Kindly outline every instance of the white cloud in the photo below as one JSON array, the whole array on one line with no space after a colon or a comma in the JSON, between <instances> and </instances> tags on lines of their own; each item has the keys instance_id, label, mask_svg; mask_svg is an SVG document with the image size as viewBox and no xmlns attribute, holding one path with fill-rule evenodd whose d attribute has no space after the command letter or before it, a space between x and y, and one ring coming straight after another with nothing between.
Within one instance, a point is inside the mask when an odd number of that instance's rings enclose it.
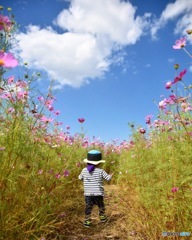
<instances>
[{"instance_id":1,"label":"white cloud","mask_svg":"<svg viewBox=\"0 0 192 240\"><path fill-rule=\"evenodd\" d=\"M104 42L97 40L90 34L72 33L68 32L64 34L59 34L55 32L50 28L46 29L41 29L36 26L29 26L27 32L28 33L20 33L17 37L19 41L20 51L20 55L23 60L28 62L31 67L38 69L43 69L48 73L50 77L58 81L62 85L66 84L75 87L79 87L84 83L88 81L87 78L93 78L101 76L109 67L109 63L107 59L105 59L110 53L110 47Z\"/></svg>"},{"instance_id":2,"label":"white cloud","mask_svg":"<svg viewBox=\"0 0 192 240\"><path fill-rule=\"evenodd\" d=\"M112 62L111 58L114 51L130 44L135 44L142 35L147 24L147 19L151 16L147 15L142 17L135 17L135 9L130 3L119 0L99 0L95 1L85 0L71 0L70 9L64 9L56 18L54 23L64 30L62 34L57 33L50 27L42 29L37 26L28 26L26 33L19 33L17 37L19 41L20 56L23 60L29 62L35 69L43 69L48 73L50 77L56 80L60 86L67 85L74 87L79 87L93 79L100 77L109 69Z\"/></svg>"},{"instance_id":3,"label":"white cloud","mask_svg":"<svg viewBox=\"0 0 192 240\"><path fill-rule=\"evenodd\" d=\"M184 29L185 29L192 25L188 22L191 20L192 10L192 1L190 0L177 0L173 3L169 3L166 7L164 11L162 13L158 21L157 20L151 29L151 34L153 39L157 38L156 37L157 31L161 28L169 21L177 18L178 16L183 15L183 16L178 22L175 31L177 33L183 33Z\"/></svg>"},{"instance_id":4,"label":"white cloud","mask_svg":"<svg viewBox=\"0 0 192 240\"><path fill-rule=\"evenodd\" d=\"M141 17L135 17L135 13L136 9L128 2L124 2L119 0L99 0L95 1L85 0L73 0L71 6L69 10L64 9L59 15L56 20L55 23L62 28L74 32L88 33L105 36L110 40L119 44L134 44L138 40L142 33L145 22Z\"/></svg>"},{"instance_id":5,"label":"white cloud","mask_svg":"<svg viewBox=\"0 0 192 240\"><path fill-rule=\"evenodd\" d=\"M175 59L173 58L169 58L168 61L169 63L173 63Z\"/></svg>"},{"instance_id":6,"label":"white cloud","mask_svg":"<svg viewBox=\"0 0 192 240\"><path fill-rule=\"evenodd\" d=\"M191 12L185 15L177 22L175 30L175 33L178 34L186 35L186 30L191 29L192 29L192 10ZM189 37L189 42L190 40L192 41L191 37Z\"/></svg>"}]
</instances>

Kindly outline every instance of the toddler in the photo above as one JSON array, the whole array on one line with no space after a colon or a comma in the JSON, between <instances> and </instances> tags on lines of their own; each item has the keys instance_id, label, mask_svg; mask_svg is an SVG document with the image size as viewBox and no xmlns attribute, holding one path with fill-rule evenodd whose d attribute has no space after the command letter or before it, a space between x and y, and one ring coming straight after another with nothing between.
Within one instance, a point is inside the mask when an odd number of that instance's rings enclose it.
<instances>
[{"instance_id":1,"label":"toddler","mask_svg":"<svg viewBox=\"0 0 192 240\"><path fill-rule=\"evenodd\" d=\"M84 226L86 227L90 227L91 225L91 213L94 205L97 205L99 209L99 217L101 222L103 222L107 221L107 217L105 215L104 194L103 179L109 181L111 180L112 176L112 174L107 174L101 167L100 169L100 164L105 162L105 160L102 160L102 155L100 151L96 150L90 150L87 155L87 159L84 159L84 162L88 165L83 169L78 178L83 181L84 187L85 205L86 203L85 210L85 217Z\"/></svg>"}]
</instances>

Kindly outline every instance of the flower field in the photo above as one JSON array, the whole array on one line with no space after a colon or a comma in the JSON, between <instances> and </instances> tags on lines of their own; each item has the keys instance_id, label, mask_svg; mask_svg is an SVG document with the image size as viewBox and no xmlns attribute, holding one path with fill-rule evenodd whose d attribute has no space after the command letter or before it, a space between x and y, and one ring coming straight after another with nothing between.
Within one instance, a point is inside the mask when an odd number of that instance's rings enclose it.
<instances>
[{"instance_id":1,"label":"flower field","mask_svg":"<svg viewBox=\"0 0 192 240\"><path fill-rule=\"evenodd\" d=\"M15 35L17 25L9 8L6 12L1 5L0 24L0 162L0 239L18 240L89 239L162 239L162 232L187 232L192 234L192 207L191 203L192 189L192 108L191 92L192 85L186 85L185 80L189 77L187 69L180 69L179 64L174 64L175 74L172 81L166 83L167 95L158 105L159 115L155 117L150 115L146 116L146 126L138 126L129 123L132 132L129 141L106 143L95 138L91 139L80 133L72 136L68 130L63 132L58 128L63 124L56 120L61 111L54 108L54 103L56 99L51 89L44 95L34 86L39 77L39 73L30 75L27 62L23 67L23 76L19 77L12 75L12 70L19 65L19 61L15 56ZM106 161L103 167L107 172L114 172L113 178L110 185L106 184L106 203L109 220L105 225L101 226L96 225L92 230L85 230L82 223L84 215L84 204L82 183L78 180L78 176L84 165L82 161L90 149L100 149ZM187 44L187 38L181 38L175 42L174 49L181 51L192 57L186 48ZM82 127L86 118L77 119ZM186 34L191 35L192 31L188 30Z\"/></svg>"}]
</instances>

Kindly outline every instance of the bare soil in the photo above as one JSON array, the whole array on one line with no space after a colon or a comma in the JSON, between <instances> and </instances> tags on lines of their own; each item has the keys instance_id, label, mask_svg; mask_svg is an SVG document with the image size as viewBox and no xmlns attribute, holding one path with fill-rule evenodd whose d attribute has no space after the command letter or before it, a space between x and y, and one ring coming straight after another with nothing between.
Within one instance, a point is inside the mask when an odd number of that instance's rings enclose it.
<instances>
[{"instance_id":1,"label":"bare soil","mask_svg":"<svg viewBox=\"0 0 192 240\"><path fill-rule=\"evenodd\" d=\"M84 210L82 205L82 212L81 216L74 216L73 226L69 226L66 235L66 228L64 233L61 232L59 239L64 240L119 240L117 239L126 240L149 240L144 233L136 231L137 227L131 219L129 222L129 212L131 212L133 197L131 194L124 199L124 191L120 188L115 185L106 185L105 188L106 195L105 198L106 214L108 218L108 222L102 223L100 222L98 216L98 210L96 206L94 206L92 217L92 226L89 228L84 227L83 223L84 219Z\"/></svg>"}]
</instances>

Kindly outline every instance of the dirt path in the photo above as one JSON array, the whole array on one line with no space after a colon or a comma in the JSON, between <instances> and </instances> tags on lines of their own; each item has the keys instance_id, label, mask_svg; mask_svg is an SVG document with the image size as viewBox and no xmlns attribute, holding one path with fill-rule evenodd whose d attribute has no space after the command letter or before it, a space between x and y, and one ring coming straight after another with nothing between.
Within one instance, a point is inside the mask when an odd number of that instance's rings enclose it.
<instances>
[{"instance_id":1,"label":"dirt path","mask_svg":"<svg viewBox=\"0 0 192 240\"><path fill-rule=\"evenodd\" d=\"M123 208L129 210L129 203L124 201L121 197L122 193L121 189L117 188L117 186L113 185L106 185L105 188L106 196L105 198L106 212L108 219L108 221L104 223L100 223L98 216L98 208L94 207L92 215L92 226L89 228L85 228L83 225L84 216L78 217L78 221L75 221L72 229L70 229L68 236L61 236L61 240L115 240L119 239L124 240L133 240L147 239L141 236L138 236L134 230L134 223L128 222L128 215L123 212ZM127 207L124 205L127 204ZM81 211L84 212L84 210Z\"/></svg>"}]
</instances>

